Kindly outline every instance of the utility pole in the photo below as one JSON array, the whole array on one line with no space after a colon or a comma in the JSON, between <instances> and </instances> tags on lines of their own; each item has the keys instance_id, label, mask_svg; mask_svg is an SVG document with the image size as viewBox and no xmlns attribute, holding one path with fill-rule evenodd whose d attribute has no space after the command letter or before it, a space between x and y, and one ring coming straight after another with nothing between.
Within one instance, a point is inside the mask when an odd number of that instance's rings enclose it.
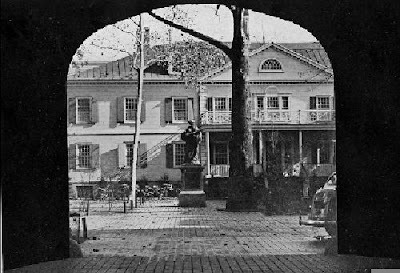
<instances>
[{"instance_id":1,"label":"utility pole","mask_svg":"<svg viewBox=\"0 0 400 273\"><path fill-rule=\"evenodd\" d=\"M138 157L138 149L140 138L141 116L140 118L141 113L142 101L143 86L144 68L144 37L143 16L143 12L140 15L140 21L139 25L140 31L139 51L140 57L140 63L138 77L138 94L136 112L136 116L135 129L133 150L131 180L132 191L131 193L130 200L134 202L135 209L137 207L136 196L137 174L136 170ZM140 165L140 159L139 162Z\"/></svg>"}]
</instances>

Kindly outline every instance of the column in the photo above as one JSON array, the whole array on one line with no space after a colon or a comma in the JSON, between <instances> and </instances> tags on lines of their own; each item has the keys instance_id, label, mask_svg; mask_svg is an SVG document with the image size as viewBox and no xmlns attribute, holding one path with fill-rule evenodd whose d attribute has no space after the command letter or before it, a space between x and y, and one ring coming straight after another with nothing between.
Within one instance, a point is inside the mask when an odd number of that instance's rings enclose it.
<instances>
[{"instance_id":1,"label":"column","mask_svg":"<svg viewBox=\"0 0 400 273\"><path fill-rule=\"evenodd\" d=\"M263 154L262 156L263 150L262 136L262 132L260 129L258 133L259 135L258 139L259 141L259 156L258 161L260 165L263 164L262 158Z\"/></svg>"},{"instance_id":2,"label":"column","mask_svg":"<svg viewBox=\"0 0 400 273\"><path fill-rule=\"evenodd\" d=\"M205 132L206 144L206 148L207 164L207 175L205 176L209 177L211 175L210 172L210 141L209 132Z\"/></svg>"},{"instance_id":3,"label":"column","mask_svg":"<svg viewBox=\"0 0 400 273\"><path fill-rule=\"evenodd\" d=\"M302 137L302 132L303 131L299 130L299 162L302 162L303 158L303 151L302 142L303 144L302 140L303 136Z\"/></svg>"}]
</instances>

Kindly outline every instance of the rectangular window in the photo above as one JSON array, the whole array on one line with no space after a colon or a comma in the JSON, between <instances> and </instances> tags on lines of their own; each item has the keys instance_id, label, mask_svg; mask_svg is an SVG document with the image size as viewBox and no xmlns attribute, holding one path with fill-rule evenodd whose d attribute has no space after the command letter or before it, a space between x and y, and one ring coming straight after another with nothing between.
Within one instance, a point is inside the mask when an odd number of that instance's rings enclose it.
<instances>
[{"instance_id":1,"label":"rectangular window","mask_svg":"<svg viewBox=\"0 0 400 273\"><path fill-rule=\"evenodd\" d=\"M128 167L132 167L133 153L133 148L134 144L132 143L127 143L126 146L126 162Z\"/></svg>"},{"instance_id":2,"label":"rectangular window","mask_svg":"<svg viewBox=\"0 0 400 273\"><path fill-rule=\"evenodd\" d=\"M279 109L279 98L277 97L268 97L267 100L267 105L268 109Z\"/></svg>"},{"instance_id":3,"label":"rectangular window","mask_svg":"<svg viewBox=\"0 0 400 273\"><path fill-rule=\"evenodd\" d=\"M185 98L173 98L173 122L183 122L187 120L187 99Z\"/></svg>"},{"instance_id":4,"label":"rectangular window","mask_svg":"<svg viewBox=\"0 0 400 273\"><path fill-rule=\"evenodd\" d=\"M218 111L225 111L226 109L226 98L224 97L217 97L213 100L215 100L214 106L215 104L215 110Z\"/></svg>"},{"instance_id":5,"label":"rectangular window","mask_svg":"<svg viewBox=\"0 0 400 273\"><path fill-rule=\"evenodd\" d=\"M89 98L77 98L76 101L76 106L77 116L76 114L77 119L76 123L89 123L91 120L91 99Z\"/></svg>"},{"instance_id":6,"label":"rectangular window","mask_svg":"<svg viewBox=\"0 0 400 273\"><path fill-rule=\"evenodd\" d=\"M258 96L257 99L257 109L262 110L264 109L264 97L262 97Z\"/></svg>"},{"instance_id":7,"label":"rectangular window","mask_svg":"<svg viewBox=\"0 0 400 273\"><path fill-rule=\"evenodd\" d=\"M124 122L134 122L136 121L137 105L137 98L125 98L124 107Z\"/></svg>"},{"instance_id":8,"label":"rectangular window","mask_svg":"<svg viewBox=\"0 0 400 273\"><path fill-rule=\"evenodd\" d=\"M330 109L329 101L329 97L317 97L317 109Z\"/></svg>"},{"instance_id":9,"label":"rectangular window","mask_svg":"<svg viewBox=\"0 0 400 273\"><path fill-rule=\"evenodd\" d=\"M289 108L289 97L285 96L283 96L282 98L281 96L282 104L282 109L284 110L288 110Z\"/></svg>"},{"instance_id":10,"label":"rectangular window","mask_svg":"<svg viewBox=\"0 0 400 273\"><path fill-rule=\"evenodd\" d=\"M183 143L175 143L174 146L174 166L177 167L183 164L184 163L185 155L185 144Z\"/></svg>"},{"instance_id":11,"label":"rectangular window","mask_svg":"<svg viewBox=\"0 0 400 273\"><path fill-rule=\"evenodd\" d=\"M229 164L228 149L228 144L226 143L215 143L214 146L213 164Z\"/></svg>"},{"instance_id":12,"label":"rectangular window","mask_svg":"<svg viewBox=\"0 0 400 273\"><path fill-rule=\"evenodd\" d=\"M90 145L88 144L84 144L86 145L77 145L77 168L82 169L86 169L91 168L91 156Z\"/></svg>"}]
</instances>

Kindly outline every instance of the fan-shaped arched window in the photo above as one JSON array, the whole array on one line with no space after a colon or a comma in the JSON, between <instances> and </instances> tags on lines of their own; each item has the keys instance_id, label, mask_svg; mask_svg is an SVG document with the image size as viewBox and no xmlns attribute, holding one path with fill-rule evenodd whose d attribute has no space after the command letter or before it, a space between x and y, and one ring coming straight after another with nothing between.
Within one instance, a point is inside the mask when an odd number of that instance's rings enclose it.
<instances>
[{"instance_id":1,"label":"fan-shaped arched window","mask_svg":"<svg viewBox=\"0 0 400 273\"><path fill-rule=\"evenodd\" d=\"M275 59L268 59L261 63L260 67L260 71L265 72L271 72L282 71L282 67L280 63L280 62Z\"/></svg>"}]
</instances>

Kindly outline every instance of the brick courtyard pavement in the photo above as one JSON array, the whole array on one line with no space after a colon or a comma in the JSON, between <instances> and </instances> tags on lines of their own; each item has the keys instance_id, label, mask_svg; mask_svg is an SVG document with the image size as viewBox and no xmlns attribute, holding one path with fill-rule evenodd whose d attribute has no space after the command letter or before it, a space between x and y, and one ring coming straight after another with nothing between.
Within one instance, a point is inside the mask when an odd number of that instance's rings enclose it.
<instances>
[{"instance_id":1,"label":"brick courtyard pavement","mask_svg":"<svg viewBox=\"0 0 400 273\"><path fill-rule=\"evenodd\" d=\"M323 272L369 272L364 269L377 268L400 268L400 261L352 256L323 256L326 239L319 240L315 237L327 235L323 229L307 227L298 225L298 216L266 216L258 212L236 213L219 210L225 206L224 201L207 201L207 208L178 208L175 199L150 201L124 214L122 204L115 204L111 213L102 204L91 204L90 215L86 216L89 239L81 244L85 258L70 259L33 265L8 272L180 272L184 273L193 272Z\"/></svg>"}]
</instances>

